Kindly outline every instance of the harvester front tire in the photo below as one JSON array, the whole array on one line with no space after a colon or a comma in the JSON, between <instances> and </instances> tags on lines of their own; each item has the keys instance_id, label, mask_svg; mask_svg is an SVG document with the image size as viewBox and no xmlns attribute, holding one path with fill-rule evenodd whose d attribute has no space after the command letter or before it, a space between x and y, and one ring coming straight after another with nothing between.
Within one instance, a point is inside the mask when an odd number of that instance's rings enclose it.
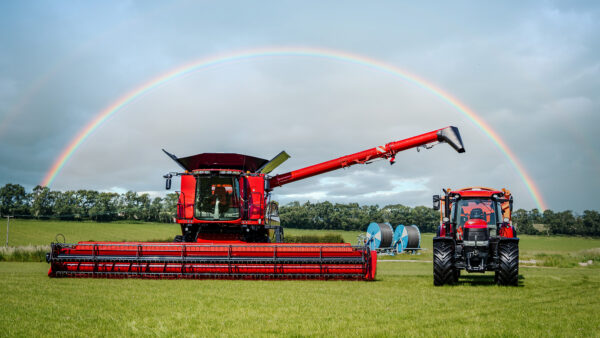
<instances>
[{"instance_id":1,"label":"harvester front tire","mask_svg":"<svg viewBox=\"0 0 600 338\"><path fill-rule=\"evenodd\" d=\"M454 259L454 246L452 241L434 241L433 246L433 263L434 285L437 286L441 286L447 284L454 284L455 280L455 270L453 265Z\"/></svg>"},{"instance_id":2,"label":"harvester front tire","mask_svg":"<svg viewBox=\"0 0 600 338\"><path fill-rule=\"evenodd\" d=\"M499 262L495 275L495 279L498 285L507 286L518 286L518 273L519 255L518 242L507 241L505 242L501 241L498 245L498 252Z\"/></svg>"}]
</instances>

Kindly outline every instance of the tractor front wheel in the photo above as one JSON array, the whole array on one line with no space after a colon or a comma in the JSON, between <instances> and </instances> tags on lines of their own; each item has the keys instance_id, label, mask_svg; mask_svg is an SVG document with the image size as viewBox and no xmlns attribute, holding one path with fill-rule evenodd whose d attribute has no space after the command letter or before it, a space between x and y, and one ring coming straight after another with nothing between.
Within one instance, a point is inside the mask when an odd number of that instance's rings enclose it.
<instances>
[{"instance_id":1,"label":"tractor front wheel","mask_svg":"<svg viewBox=\"0 0 600 338\"><path fill-rule=\"evenodd\" d=\"M454 246L452 241L434 241L433 246L433 262L434 286L440 286L446 284L454 284L456 278L455 271L453 264L454 260Z\"/></svg>"},{"instance_id":2,"label":"tractor front wheel","mask_svg":"<svg viewBox=\"0 0 600 338\"><path fill-rule=\"evenodd\" d=\"M460 269L454 269L454 283L458 283L460 275Z\"/></svg>"},{"instance_id":3,"label":"tractor front wheel","mask_svg":"<svg viewBox=\"0 0 600 338\"><path fill-rule=\"evenodd\" d=\"M498 244L498 259L499 257L498 267L495 273L495 280L498 285L509 286L518 286L518 273L519 255L518 242L510 241L500 241Z\"/></svg>"}]
</instances>

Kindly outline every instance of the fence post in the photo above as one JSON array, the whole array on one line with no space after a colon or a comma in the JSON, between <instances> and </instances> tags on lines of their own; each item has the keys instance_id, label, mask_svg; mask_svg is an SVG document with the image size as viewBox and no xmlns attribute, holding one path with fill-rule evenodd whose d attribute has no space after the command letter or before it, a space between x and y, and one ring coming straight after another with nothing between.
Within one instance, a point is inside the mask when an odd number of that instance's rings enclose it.
<instances>
[{"instance_id":1,"label":"fence post","mask_svg":"<svg viewBox=\"0 0 600 338\"><path fill-rule=\"evenodd\" d=\"M9 222L11 217L14 218L14 216L5 216L7 219L6 236L6 240L5 247L8 247L9 237Z\"/></svg>"}]
</instances>

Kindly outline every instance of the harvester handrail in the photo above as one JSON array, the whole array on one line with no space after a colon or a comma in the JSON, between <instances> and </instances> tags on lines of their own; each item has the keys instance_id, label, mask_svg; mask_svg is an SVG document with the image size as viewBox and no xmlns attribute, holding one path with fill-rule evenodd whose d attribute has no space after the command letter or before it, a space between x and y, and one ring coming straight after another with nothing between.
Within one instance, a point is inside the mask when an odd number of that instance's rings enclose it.
<instances>
[{"instance_id":1,"label":"harvester handrail","mask_svg":"<svg viewBox=\"0 0 600 338\"><path fill-rule=\"evenodd\" d=\"M186 220L190 220L194 218L192 217L188 218L187 216L186 218L186 207L187 209L186 198L185 193L182 191L177 191L178 197L177 210L176 218L179 219ZM179 201L181 200L179 196L182 196L182 202Z\"/></svg>"}]
</instances>

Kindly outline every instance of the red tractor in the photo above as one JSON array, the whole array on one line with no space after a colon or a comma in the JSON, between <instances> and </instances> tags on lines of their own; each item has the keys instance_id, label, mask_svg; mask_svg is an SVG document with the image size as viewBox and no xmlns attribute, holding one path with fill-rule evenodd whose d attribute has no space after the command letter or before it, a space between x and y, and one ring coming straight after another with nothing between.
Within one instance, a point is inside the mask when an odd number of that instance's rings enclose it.
<instances>
[{"instance_id":1,"label":"red tractor","mask_svg":"<svg viewBox=\"0 0 600 338\"><path fill-rule=\"evenodd\" d=\"M182 232L173 243L155 243L81 242L77 244L53 243L46 260L51 264L49 275L55 277L221 278L265 279L354 279L371 280L375 278L376 264L376 253L365 246L355 247L348 244L282 244L283 231L279 225L272 224L271 220L276 213L276 204L270 201L271 191L277 187L316 175L358 164L367 164L377 159L388 159L393 165L396 153L411 148L422 146L428 148L439 142L446 142L459 152L465 152L457 127L447 127L407 139L391 143L290 172L273 176L268 174L289 157L284 151L270 161L241 154L206 153L180 158L166 152L184 171L165 175L167 190L171 185L172 176L181 176L181 182L176 217ZM271 243L269 232L275 232L275 243Z\"/></svg>"},{"instance_id":2,"label":"red tractor","mask_svg":"<svg viewBox=\"0 0 600 338\"><path fill-rule=\"evenodd\" d=\"M433 257L434 285L454 284L459 280L460 270L482 273L489 271L495 271L495 282L500 285L518 285L519 243L515 229L511 224L511 216L513 204L513 197L507 189L498 190L482 187L473 187L458 190L444 189L445 196L433 195L433 208L440 211L440 224L436 236L433 240Z\"/></svg>"}]
</instances>

